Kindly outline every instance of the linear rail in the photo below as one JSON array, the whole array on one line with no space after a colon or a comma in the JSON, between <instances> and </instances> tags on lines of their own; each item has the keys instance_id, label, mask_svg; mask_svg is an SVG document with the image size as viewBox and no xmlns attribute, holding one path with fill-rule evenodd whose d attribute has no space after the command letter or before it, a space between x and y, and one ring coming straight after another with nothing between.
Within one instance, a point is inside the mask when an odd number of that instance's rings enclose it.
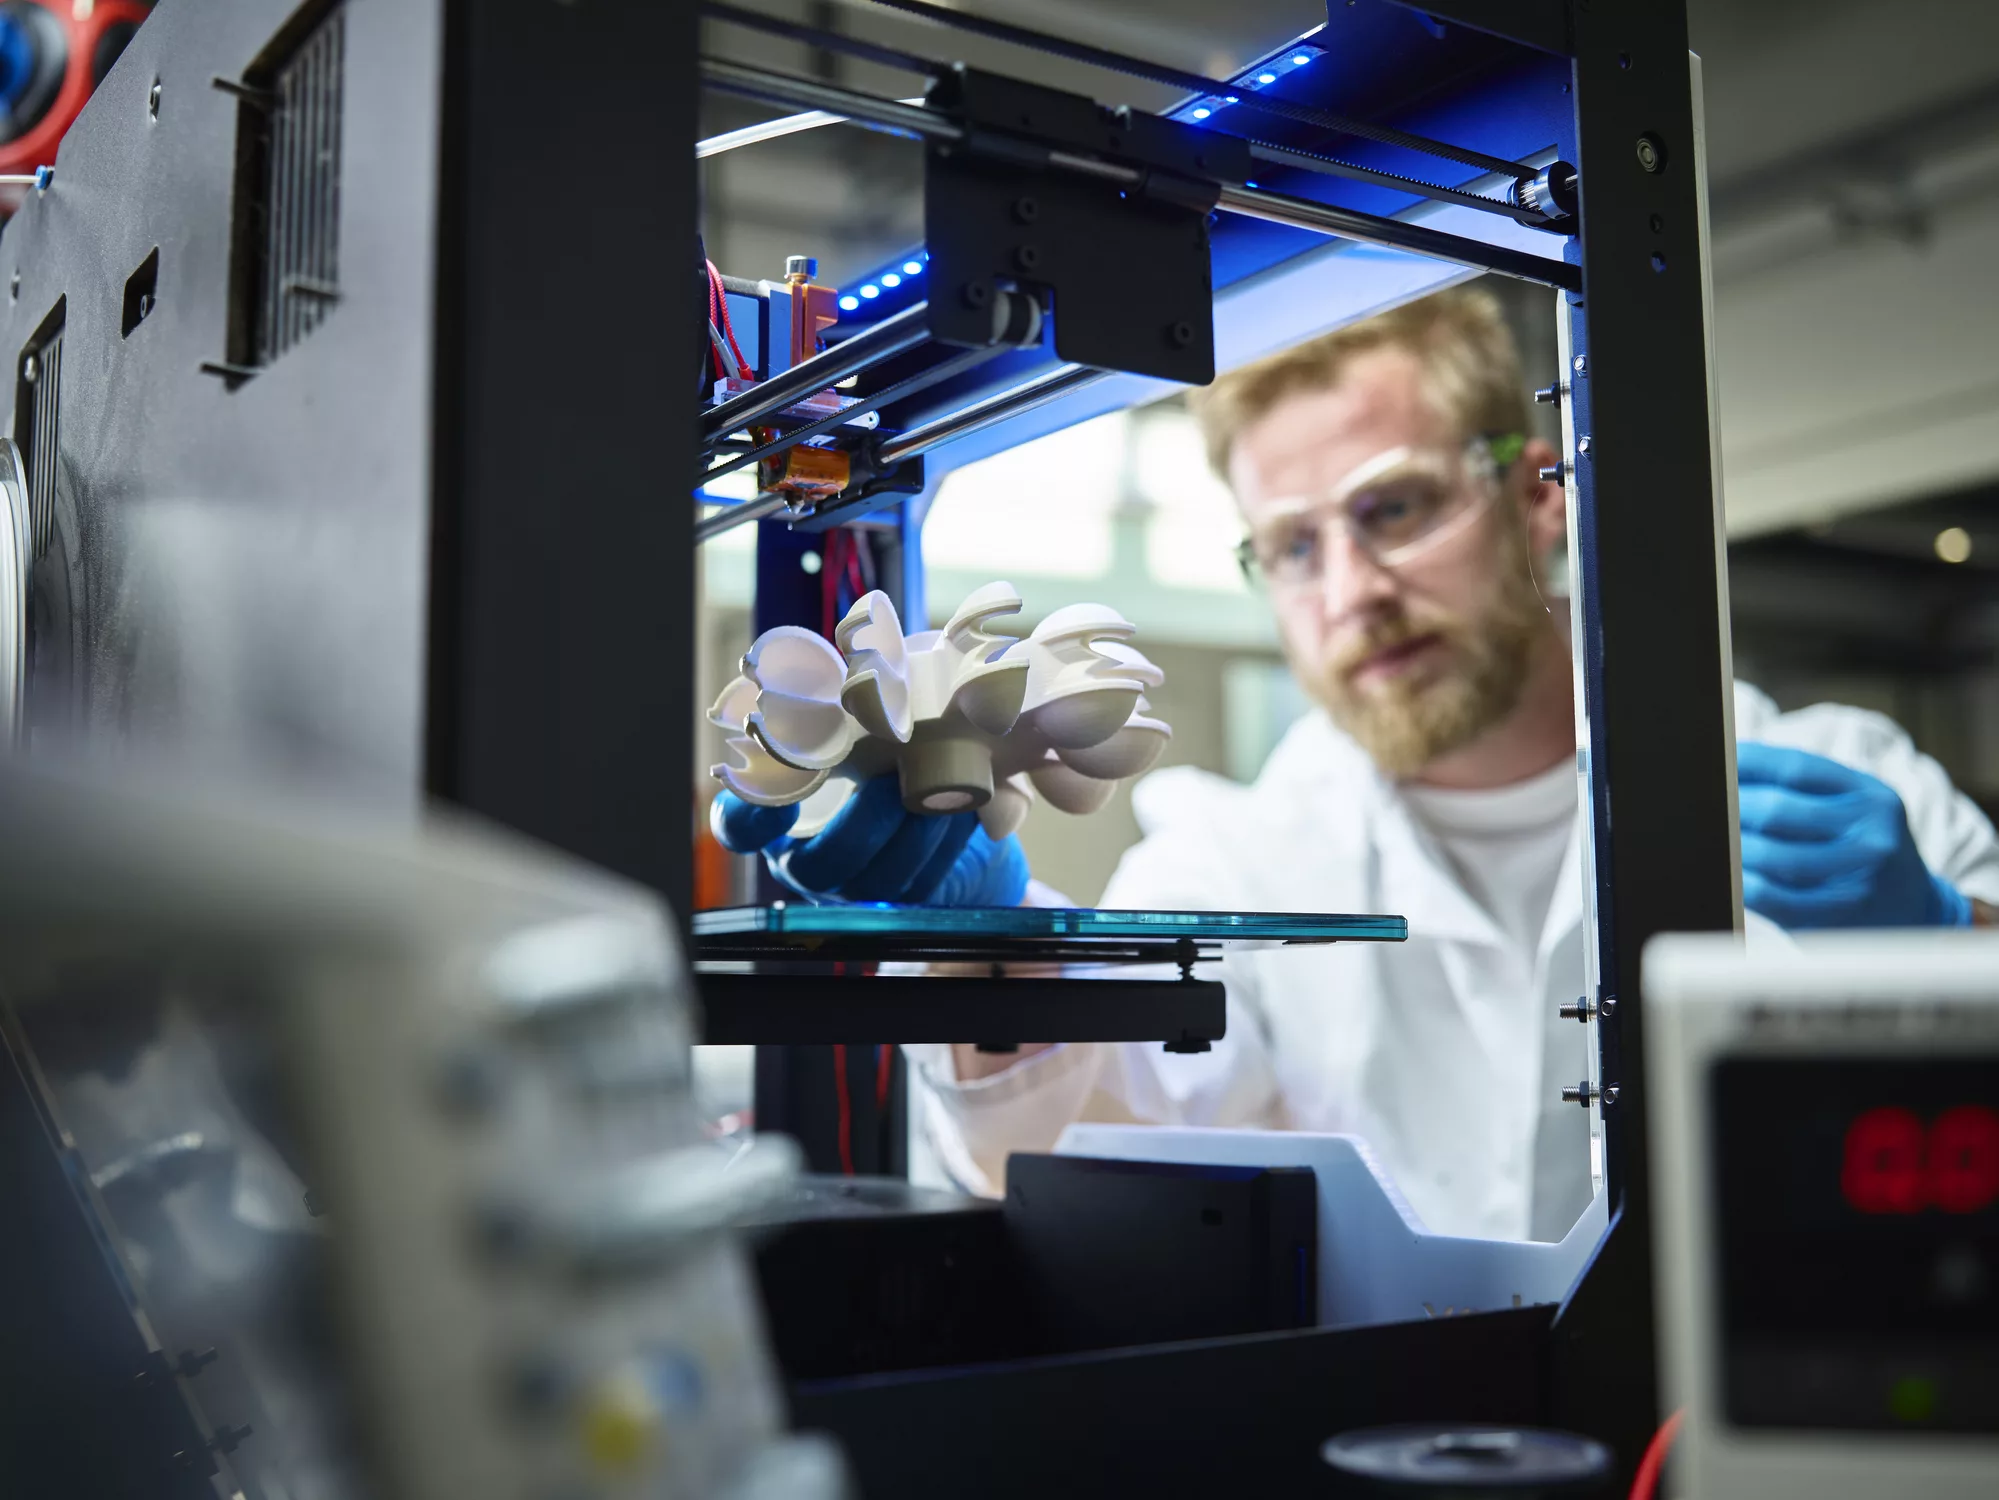
<instances>
[{"instance_id":1,"label":"linear rail","mask_svg":"<svg viewBox=\"0 0 1999 1500\"><path fill-rule=\"evenodd\" d=\"M1580 271L1567 262L1530 254L1396 220L1236 184L1223 184L1218 208L1275 223L1397 249L1580 292ZM902 104L822 83L705 57L700 61L704 81L720 90L777 103L823 109L855 121L890 126L930 140L953 142L963 139L964 128L936 110ZM1059 150L1045 152L1047 165L1130 187L1143 187L1146 174L1135 168Z\"/></svg>"}]
</instances>

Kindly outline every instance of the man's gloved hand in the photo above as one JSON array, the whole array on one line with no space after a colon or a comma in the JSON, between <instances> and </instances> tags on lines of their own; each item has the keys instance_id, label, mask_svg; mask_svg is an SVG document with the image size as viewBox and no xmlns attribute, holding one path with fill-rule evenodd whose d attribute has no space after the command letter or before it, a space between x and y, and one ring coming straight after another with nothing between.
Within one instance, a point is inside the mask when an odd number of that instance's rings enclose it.
<instances>
[{"instance_id":1,"label":"man's gloved hand","mask_svg":"<svg viewBox=\"0 0 1999 1500\"><path fill-rule=\"evenodd\" d=\"M1027 860L1016 835L994 842L980 826L976 812L912 815L902 805L897 778L891 775L864 782L822 831L802 841L789 838L798 807L758 808L725 791L716 797L711 823L720 843L736 853L761 851L775 878L816 903L889 902L951 906L1018 906L1029 882Z\"/></svg>"},{"instance_id":2,"label":"man's gloved hand","mask_svg":"<svg viewBox=\"0 0 1999 1500\"><path fill-rule=\"evenodd\" d=\"M1967 925L1971 918L1970 902L1953 886L1930 872L1916 849L1900 797L1878 779L1816 754L1763 743L1743 742L1737 748L1745 905L1787 929Z\"/></svg>"}]
</instances>

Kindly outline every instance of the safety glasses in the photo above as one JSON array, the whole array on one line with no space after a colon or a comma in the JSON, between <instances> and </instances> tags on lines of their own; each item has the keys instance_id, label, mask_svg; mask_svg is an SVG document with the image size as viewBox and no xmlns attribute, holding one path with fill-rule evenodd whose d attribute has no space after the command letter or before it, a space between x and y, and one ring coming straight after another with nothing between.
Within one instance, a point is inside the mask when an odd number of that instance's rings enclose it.
<instances>
[{"instance_id":1,"label":"safety glasses","mask_svg":"<svg viewBox=\"0 0 1999 1500\"><path fill-rule=\"evenodd\" d=\"M1480 435L1456 451L1398 447L1374 456L1324 495L1288 498L1260 507L1258 519L1236 549L1239 563L1252 583L1260 575L1274 590L1296 590L1322 582L1335 531L1343 529L1356 547L1382 568L1401 567L1462 533L1494 502L1501 490L1500 478L1525 449L1523 434Z\"/></svg>"}]
</instances>

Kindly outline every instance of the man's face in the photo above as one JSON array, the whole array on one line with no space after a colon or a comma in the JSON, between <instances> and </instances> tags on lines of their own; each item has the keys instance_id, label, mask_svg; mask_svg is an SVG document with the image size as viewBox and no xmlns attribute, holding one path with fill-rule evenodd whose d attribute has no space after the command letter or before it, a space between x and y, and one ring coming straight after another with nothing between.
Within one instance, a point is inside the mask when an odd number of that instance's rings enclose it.
<instances>
[{"instance_id":1,"label":"man's face","mask_svg":"<svg viewBox=\"0 0 1999 1500\"><path fill-rule=\"evenodd\" d=\"M1405 351L1383 348L1355 358L1339 385L1289 396L1239 437L1231 454L1230 479L1252 534L1282 528L1303 503L1323 519L1314 578L1268 584L1288 656L1303 685L1392 777L1412 777L1437 758L1471 743L1515 712L1537 651L1554 630L1531 574L1527 518L1531 486L1519 476L1529 456L1498 476L1498 498L1431 549L1387 567L1359 546L1321 502L1364 466L1397 448L1421 455L1459 455L1468 435L1456 430L1424 399L1421 364Z\"/></svg>"}]
</instances>

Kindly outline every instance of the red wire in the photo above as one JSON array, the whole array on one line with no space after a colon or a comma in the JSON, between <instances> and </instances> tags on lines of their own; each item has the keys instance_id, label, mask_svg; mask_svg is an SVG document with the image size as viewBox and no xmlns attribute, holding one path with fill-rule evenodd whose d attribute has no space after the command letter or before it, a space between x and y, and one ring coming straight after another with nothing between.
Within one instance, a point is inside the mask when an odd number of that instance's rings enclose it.
<instances>
[{"instance_id":1,"label":"red wire","mask_svg":"<svg viewBox=\"0 0 1999 1500\"><path fill-rule=\"evenodd\" d=\"M844 1044L834 1044L833 1052L836 1075L835 1081L838 1110L838 1153L843 1174L850 1176L855 1175L852 1147L852 1115L847 1073L846 1048Z\"/></svg>"},{"instance_id":2,"label":"red wire","mask_svg":"<svg viewBox=\"0 0 1999 1500\"><path fill-rule=\"evenodd\" d=\"M750 363L744 356L736 339L727 303L727 295L721 279L721 274L712 261L707 261L710 290L710 317L718 326L728 346L736 366L734 371L722 367L721 373L725 375L739 373L748 379L752 373ZM718 350L716 356L718 367L724 364Z\"/></svg>"},{"instance_id":3,"label":"red wire","mask_svg":"<svg viewBox=\"0 0 1999 1500\"><path fill-rule=\"evenodd\" d=\"M1683 1407L1671 1414L1661 1425L1650 1441L1641 1460L1630 1491L1629 1500L1653 1500L1662 1473L1665 1460L1680 1427L1685 1414Z\"/></svg>"}]
</instances>

